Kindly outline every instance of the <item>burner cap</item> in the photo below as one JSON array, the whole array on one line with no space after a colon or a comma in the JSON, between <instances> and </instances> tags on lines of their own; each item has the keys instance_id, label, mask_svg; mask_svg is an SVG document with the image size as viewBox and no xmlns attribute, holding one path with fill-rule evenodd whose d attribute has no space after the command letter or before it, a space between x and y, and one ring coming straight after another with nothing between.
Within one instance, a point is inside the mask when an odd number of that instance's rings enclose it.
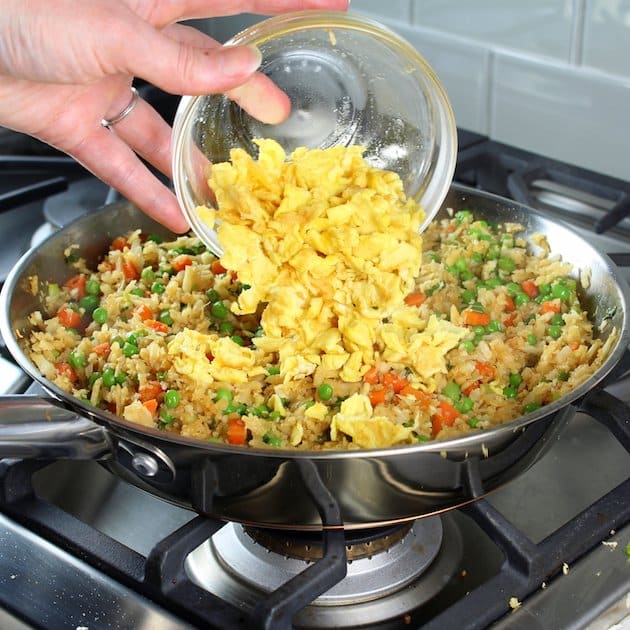
<instances>
[{"instance_id":1,"label":"burner cap","mask_svg":"<svg viewBox=\"0 0 630 630\"><path fill-rule=\"evenodd\" d=\"M70 183L67 190L61 193L51 196L44 202L43 211L46 220L55 227L60 228L64 226L80 216L100 207L105 203L109 189L107 185L96 177L89 177Z\"/></svg>"}]
</instances>

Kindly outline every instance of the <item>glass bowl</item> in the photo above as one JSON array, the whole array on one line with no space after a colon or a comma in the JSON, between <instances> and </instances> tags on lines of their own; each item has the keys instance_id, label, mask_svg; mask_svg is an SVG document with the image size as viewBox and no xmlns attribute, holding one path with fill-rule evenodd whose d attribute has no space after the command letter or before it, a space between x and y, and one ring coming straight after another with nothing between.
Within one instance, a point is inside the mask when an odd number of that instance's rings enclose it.
<instances>
[{"instance_id":1,"label":"glass bowl","mask_svg":"<svg viewBox=\"0 0 630 630\"><path fill-rule=\"evenodd\" d=\"M212 164L229 160L230 149L242 148L256 158L255 138L273 138L290 154L297 147L326 148L337 145L359 145L365 148L364 157L371 165L396 172L402 180L406 194L420 202L426 213L423 230L438 211L451 183L455 166L457 143L456 125L447 95L438 78L426 61L411 45L383 25L359 15L334 12L308 11L277 16L253 25L232 38L226 45L252 44L262 52L260 71L272 79L290 98L292 109L287 121L277 125L262 124L223 95L186 96L181 99L174 121L173 140L173 178L176 195L194 232L216 253L222 252L215 235L195 212L199 205L213 206L213 197L207 183Z\"/></svg>"}]
</instances>

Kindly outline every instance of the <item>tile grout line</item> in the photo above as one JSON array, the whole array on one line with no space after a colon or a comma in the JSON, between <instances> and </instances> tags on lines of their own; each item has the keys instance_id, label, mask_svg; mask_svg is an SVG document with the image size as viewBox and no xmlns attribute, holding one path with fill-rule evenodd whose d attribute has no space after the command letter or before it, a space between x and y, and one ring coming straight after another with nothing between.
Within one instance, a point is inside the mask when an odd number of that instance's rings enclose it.
<instances>
[{"instance_id":1,"label":"tile grout line","mask_svg":"<svg viewBox=\"0 0 630 630\"><path fill-rule=\"evenodd\" d=\"M583 66L584 33L586 14L586 0L574 0L573 4L574 10L572 22L571 37L568 62L573 66Z\"/></svg>"}]
</instances>

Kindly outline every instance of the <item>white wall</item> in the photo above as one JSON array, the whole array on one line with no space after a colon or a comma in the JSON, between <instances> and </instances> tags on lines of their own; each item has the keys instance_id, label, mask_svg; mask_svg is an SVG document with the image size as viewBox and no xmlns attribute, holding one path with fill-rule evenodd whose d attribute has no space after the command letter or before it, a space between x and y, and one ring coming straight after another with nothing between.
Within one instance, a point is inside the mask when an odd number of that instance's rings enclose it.
<instances>
[{"instance_id":1,"label":"white wall","mask_svg":"<svg viewBox=\"0 0 630 630\"><path fill-rule=\"evenodd\" d=\"M386 24L413 44L435 69L445 86L453 105L458 125L507 143L630 181L630 0L414 0L352 0L352 11L365 14ZM212 34L222 41L259 18L254 16L238 16L214 21L209 28Z\"/></svg>"}]
</instances>

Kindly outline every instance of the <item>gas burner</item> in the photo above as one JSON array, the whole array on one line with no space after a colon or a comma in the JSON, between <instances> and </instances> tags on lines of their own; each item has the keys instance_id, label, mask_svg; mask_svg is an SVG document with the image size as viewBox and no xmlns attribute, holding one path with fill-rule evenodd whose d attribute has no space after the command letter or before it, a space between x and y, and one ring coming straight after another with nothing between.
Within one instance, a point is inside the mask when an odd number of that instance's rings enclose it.
<instances>
[{"instance_id":1,"label":"gas burner","mask_svg":"<svg viewBox=\"0 0 630 630\"><path fill-rule=\"evenodd\" d=\"M399 624L408 612L427 602L443 589L455 574L462 558L462 539L459 530L449 516L420 519L410 524L366 531L346 532L347 576L300 612L294 620L296 627L307 628L353 627L363 624L388 623ZM195 584L229 602L252 611L259 600L302 572L322 555L322 542L316 535L247 528L230 522L191 553L185 563L186 574Z\"/></svg>"}]
</instances>

